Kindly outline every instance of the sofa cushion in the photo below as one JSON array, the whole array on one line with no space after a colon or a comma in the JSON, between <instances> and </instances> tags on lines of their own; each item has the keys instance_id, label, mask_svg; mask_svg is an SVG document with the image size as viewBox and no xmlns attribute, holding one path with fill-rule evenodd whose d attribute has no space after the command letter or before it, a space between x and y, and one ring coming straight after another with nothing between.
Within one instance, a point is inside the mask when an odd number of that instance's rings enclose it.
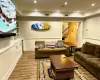
<instances>
[{"instance_id":1,"label":"sofa cushion","mask_svg":"<svg viewBox=\"0 0 100 80\"><path fill-rule=\"evenodd\" d=\"M93 58L97 58L95 56L88 54L84 54L83 52L79 51L75 53L75 57L76 56L87 62L88 62L88 59Z\"/></svg>"},{"instance_id":2,"label":"sofa cushion","mask_svg":"<svg viewBox=\"0 0 100 80\"><path fill-rule=\"evenodd\" d=\"M96 69L100 70L100 58L93 58L89 59L89 61L91 63L88 63L95 67Z\"/></svg>"},{"instance_id":3,"label":"sofa cushion","mask_svg":"<svg viewBox=\"0 0 100 80\"><path fill-rule=\"evenodd\" d=\"M56 43L55 45L56 49L58 47L58 43Z\"/></svg>"},{"instance_id":4,"label":"sofa cushion","mask_svg":"<svg viewBox=\"0 0 100 80\"><path fill-rule=\"evenodd\" d=\"M84 54L83 52L79 51L78 51L74 54L81 56L81 57L90 58L97 58L95 56L88 54Z\"/></svg>"},{"instance_id":5,"label":"sofa cushion","mask_svg":"<svg viewBox=\"0 0 100 80\"><path fill-rule=\"evenodd\" d=\"M93 45L87 42L84 44L83 44L82 48L82 52L88 54L94 55L95 47L94 43Z\"/></svg>"},{"instance_id":6,"label":"sofa cushion","mask_svg":"<svg viewBox=\"0 0 100 80\"><path fill-rule=\"evenodd\" d=\"M100 57L100 45L96 46L94 54L96 57Z\"/></svg>"},{"instance_id":7,"label":"sofa cushion","mask_svg":"<svg viewBox=\"0 0 100 80\"><path fill-rule=\"evenodd\" d=\"M48 48L38 49L38 51L43 52L53 52L62 51L66 51L66 48L62 47L63 48Z\"/></svg>"},{"instance_id":8,"label":"sofa cushion","mask_svg":"<svg viewBox=\"0 0 100 80\"><path fill-rule=\"evenodd\" d=\"M39 52L52 52L54 50L51 48L45 48L41 49L38 49Z\"/></svg>"},{"instance_id":9,"label":"sofa cushion","mask_svg":"<svg viewBox=\"0 0 100 80\"><path fill-rule=\"evenodd\" d=\"M36 46L39 48L45 48L45 44L37 44Z\"/></svg>"},{"instance_id":10,"label":"sofa cushion","mask_svg":"<svg viewBox=\"0 0 100 80\"><path fill-rule=\"evenodd\" d=\"M54 48L53 51L66 51L66 48L64 47L60 48Z\"/></svg>"},{"instance_id":11,"label":"sofa cushion","mask_svg":"<svg viewBox=\"0 0 100 80\"><path fill-rule=\"evenodd\" d=\"M55 44L55 47L58 48L64 47L64 43L63 42L59 42Z\"/></svg>"},{"instance_id":12,"label":"sofa cushion","mask_svg":"<svg viewBox=\"0 0 100 80\"><path fill-rule=\"evenodd\" d=\"M49 48L55 48L55 45L47 44L46 47Z\"/></svg>"}]
</instances>

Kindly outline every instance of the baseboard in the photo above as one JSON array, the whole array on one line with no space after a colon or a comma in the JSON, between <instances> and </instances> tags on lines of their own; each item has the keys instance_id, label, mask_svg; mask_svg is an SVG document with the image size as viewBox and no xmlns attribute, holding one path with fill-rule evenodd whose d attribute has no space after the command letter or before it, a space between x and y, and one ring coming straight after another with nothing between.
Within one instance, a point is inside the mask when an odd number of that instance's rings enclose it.
<instances>
[{"instance_id":1,"label":"baseboard","mask_svg":"<svg viewBox=\"0 0 100 80\"><path fill-rule=\"evenodd\" d=\"M23 51L23 53L29 53L34 54L35 57L35 51Z\"/></svg>"},{"instance_id":2,"label":"baseboard","mask_svg":"<svg viewBox=\"0 0 100 80\"><path fill-rule=\"evenodd\" d=\"M8 80L9 77L13 71L18 61L22 55L24 53L20 53L14 62L11 67L7 72L2 80Z\"/></svg>"},{"instance_id":3,"label":"baseboard","mask_svg":"<svg viewBox=\"0 0 100 80\"><path fill-rule=\"evenodd\" d=\"M34 51L22 51L25 53L32 53L36 51Z\"/></svg>"}]
</instances>

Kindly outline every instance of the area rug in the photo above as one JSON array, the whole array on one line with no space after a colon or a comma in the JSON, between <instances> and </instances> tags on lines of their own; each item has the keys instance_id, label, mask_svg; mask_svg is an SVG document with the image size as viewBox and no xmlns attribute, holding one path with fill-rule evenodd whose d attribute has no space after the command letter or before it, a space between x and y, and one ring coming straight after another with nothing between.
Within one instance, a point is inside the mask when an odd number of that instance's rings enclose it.
<instances>
[{"instance_id":1,"label":"area rug","mask_svg":"<svg viewBox=\"0 0 100 80\"><path fill-rule=\"evenodd\" d=\"M50 68L50 60L39 60L38 63L38 80L54 80L52 77L51 79L48 73L48 69ZM99 80L97 79L86 70L80 65L77 63L75 63L79 66L77 70L76 68L74 71L74 78L72 79L69 80Z\"/></svg>"}]
</instances>

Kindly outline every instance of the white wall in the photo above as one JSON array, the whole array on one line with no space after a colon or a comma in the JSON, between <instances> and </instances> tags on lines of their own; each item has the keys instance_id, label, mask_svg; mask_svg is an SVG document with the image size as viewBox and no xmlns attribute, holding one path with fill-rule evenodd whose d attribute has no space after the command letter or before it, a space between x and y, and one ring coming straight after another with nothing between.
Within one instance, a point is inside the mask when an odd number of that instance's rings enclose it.
<instances>
[{"instance_id":1,"label":"white wall","mask_svg":"<svg viewBox=\"0 0 100 80\"><path fill-rule=\"evenodd\" d=\"M97 16L89 18L84 21L83 34L83 43L87 41L90 42L98 44L100 44L100 16Z\"/></svg>"},{"instance_id":2,"label":"white wall","mask_svg":"<svg viewBox=\"0 0 100 80\"><path fill-rule=\"evenodd\" d=\"M19 26L21 26L20 30L21 34L20 34L24 39L37 38L61 38L62 34L61 29L62 31L61 22L50 22L44 21L44 22L42 21L21 21L20 23L19 21ZM46 22L47 23L51 25L51 26L50 30L44 31L36 31L31 29L32 24L37 23L45 23ZM54 33L53 35L51 34Z\"/></svg>"},{"instance_id":3,"label":"white wall","mask_svg":"<svg viewBox=\"0 0 100 80\"><path fill-rule=\"evenodd\" d=\"M40 40L51 41L55 41L63 39L62 38L62 29L61 22L57 21L21 21L19 22L20 30L20 35L23 39L24 37L24 51L34 51L34 46L36 45L34 45L36 40ZM35 31L31 29L31 25L34 23L38 23L36 22L44 23L45 22L50 24L51 26L50 30L46 31Z\"/></svg>"},{"instance_id":4,"label":"white wall","mask_svg":"<svg viewBox=\"0 0 100 80\"><path fill-rule=\"evenodd\" d=\"M34 21L26 20L28 21L24 20L26 21L23 20L19 21L20 30L19 28L20 32L20 36L24 39L23 44L24 42L24 51L34 51L35 47L35 41L36 41L39 40L37 41L42 40L48 42L54 41L52 42L54 42L58 40L62 40L62 22L60 21ZM36 23L37 22L46 22L50 24L51 25L51 29L47 31L42 31L38 32L40 31L35 31L31 29L31 25L34 23ZM81 45L82 37L82 30L83 22L81 21L77 21L77 19L74 21L79 22L81 22L81 25L78 32L79 33L78 38L78 47L82 46ZM72 19L71 21L73 21Z\"/></svg>"}]
</instances>

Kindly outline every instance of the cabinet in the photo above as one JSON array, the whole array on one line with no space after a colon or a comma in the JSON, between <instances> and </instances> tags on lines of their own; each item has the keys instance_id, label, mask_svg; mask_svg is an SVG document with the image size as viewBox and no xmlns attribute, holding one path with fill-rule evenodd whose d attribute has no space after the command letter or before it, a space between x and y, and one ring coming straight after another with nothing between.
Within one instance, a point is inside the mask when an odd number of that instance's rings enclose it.
<instances>
[{"instance_id":1,"label":"cabinet","mask_svg":"<svg viewBox=\"0 0 100 80\"><path fill-rule=\"evenodd\" d=\"M7 50L1 54L0 55L0 80L3 80L4 77L4 80L8 80L6 79L10 76L9 75L13 70L16 65L16 64L21 56L22 54L22 41L19 41L19 42L15 44L15 45L11 47Z\"/></svg>"}]
</instances>

